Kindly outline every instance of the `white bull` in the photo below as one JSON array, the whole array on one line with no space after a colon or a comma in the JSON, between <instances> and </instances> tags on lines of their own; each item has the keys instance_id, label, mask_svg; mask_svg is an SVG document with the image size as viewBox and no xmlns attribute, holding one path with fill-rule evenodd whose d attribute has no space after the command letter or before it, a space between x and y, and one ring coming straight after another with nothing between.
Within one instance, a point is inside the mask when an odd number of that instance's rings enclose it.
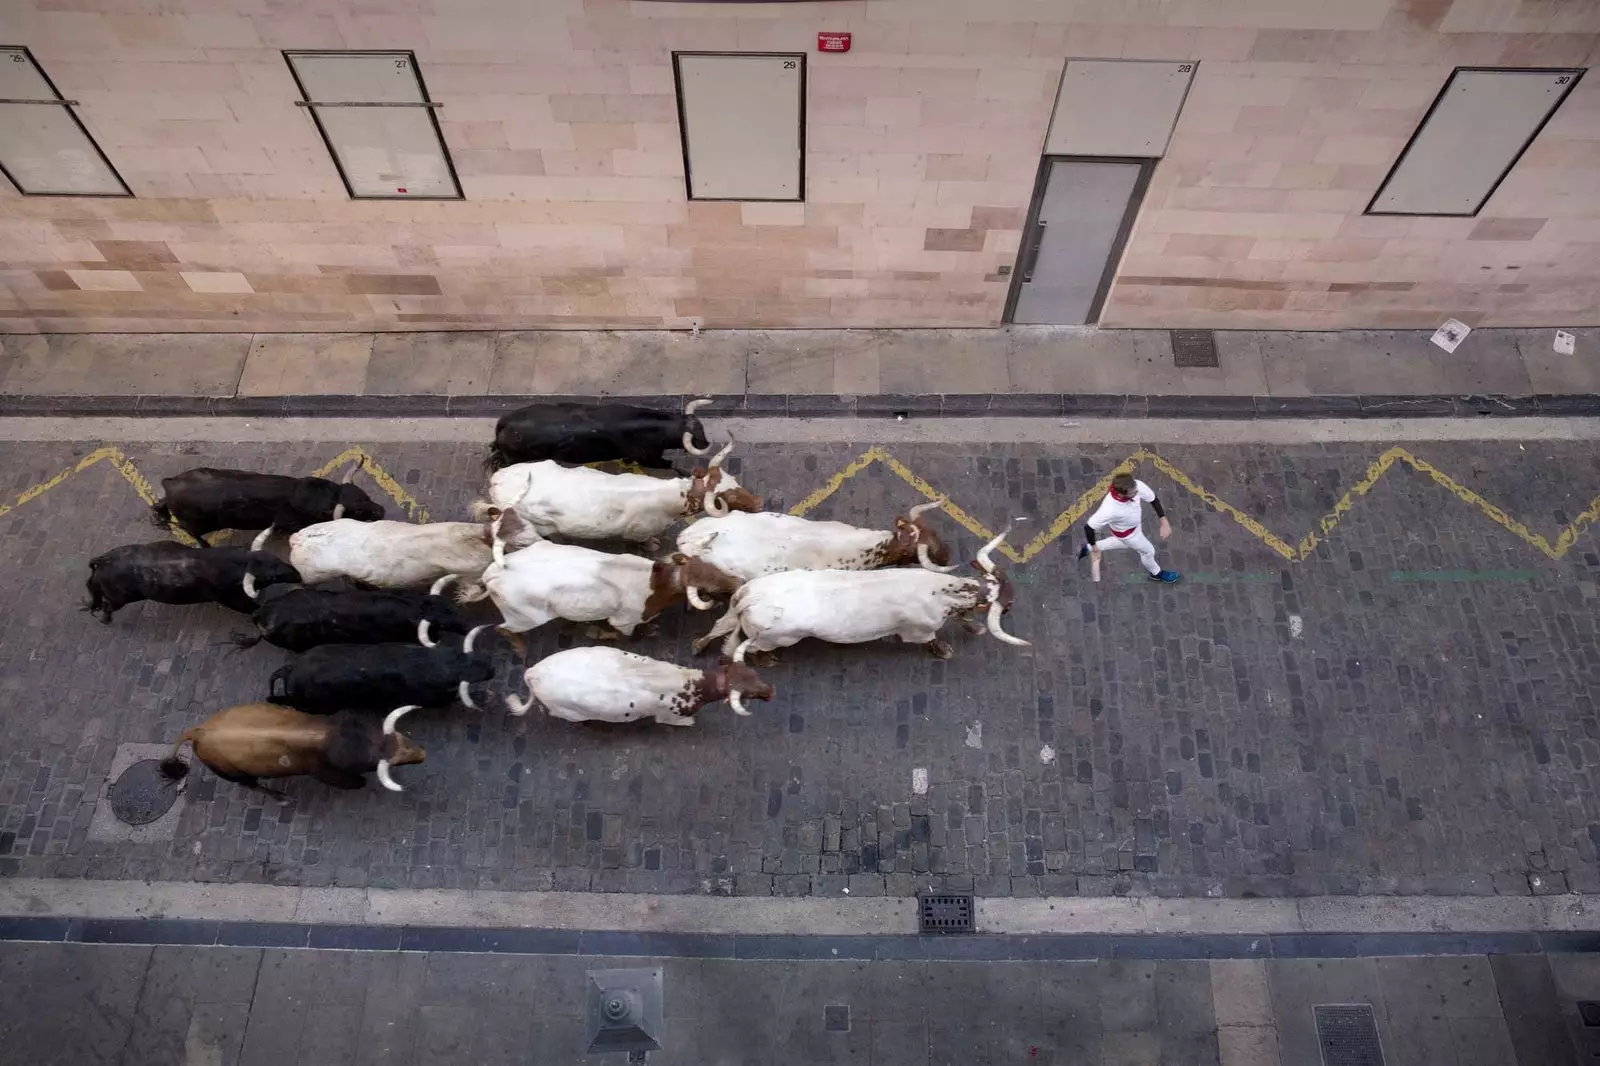
<instances>
[{"instance_id":1,"label":"white bull","mask_svg":"<svg viewBox=\"0 0 1600 1066\"><path fill-rule=\"evenodd\" d=\"M658 562L632 554L610 554L579 546L540 541L510 553L503 552L504 541L495 541L495 560L484 570L478 584L465 586L457 597L463 603L490 597L505 619L499 631L526 654L520 635L558 618L576 622L606 622L625 636L679 600L686 599L701 611L713 605L701 593L727 597L737 589L740 582L705 562L679 555ZM512 512L496 522L496 536L513 535L526 525Z\"/></svg>"},{"instance_id":2,"label":"white bull","mask_svg":"<svg viewBox=\"0 0 1600 1066\"><path fill-rule=\"evenodd\" d=\"M426 584L450 574L476 579L493 560L491 524L459 522L417 524L388 520L370 522L343 519L311 525L289 536L290 559L306 585L343 577L374 587L402 587ZM531 543L538 538L530 529L522 529L516 547ZM260 551L272 529L265 530L256 539L253 548ZM244 590L255 598L254 582L247 575Z\"/></svg>"},{"instance_id":3,"label":"white bull","mask_svg":"<svg viewBox=\"0 0 1600 1066\"><path fill-rule=\"evenodd\" d=\"M934 531L927 527L922 515L941 506L944 498L911 508L905 517L896 517L893 530L869 530L834 521L817 521L775 512L739 513L700 519L679 532L676 546L686 555L704 560L743 581L791 570L867 570L919 561L926 568L948 573L949 551Z\"/></svg>"},{"instance_id":4,"label":"white bull","mask_svg":"<svg viewBox=\"0 0 1600 1066\"><path fill-rule=\"evenodd\" d=\"M776 691L746 665L728 663L704 670L688 668L608 647L582 647L560 652L544 659L523 673L530 697L520 701L514 694L506 699L510 712L522 716L536 703L542 704L551 716L578 723L593 721L620 723L652 716L660 725L694 726L696 711L705 704L727 699L737 714L748 715L743 698L770 700Z\"/></svg>"},{"instance_id":5,"label":"white bull","mask_svg":"<svg viewBox=\"0 0 1600 1066\"><path fill-rule=\"evenodd\" d=\"M741 663L748 651L765 652L795 644L808 637L839 644L862 643L897 635L903 642L927 644L938 658L950 658L954 650L937 636L941 626L959 616L971 632L981 631L968 617L975 611L987 609L987 628L998 640L1021 647L1030 643L1004 632L999 621L1009 606L1013 592L1004 572L995 567L989 556L1007 535L1004 531L980 550L975 564L984 572L981 578L964 578L925 569L904 568L865 572L840 570L792 571L759 577L746 583L734 594L727 612L707 635L694 642L694 651L701 652L718 637L725 637L723 652Z\"/></svg>"},{"instance_id":6,"label":"white bull","mask_svg":"<svg viewBox=\"0 0 1600 1066\"><path fill-rule=\"evenodd\" d=\"M676 521L704 512L716 516L734 511L760 511L761 500L740 485L720 467L734 445L731 441L703 468L696 468L689 477L663 479L639 474L614 474L583 467L564 467L554 461L514 464L495 472L490 479L488 498L472 504L473 518L490 521L506 510L514 511L543 536L558 535L573 539L621 539L636 542L653 542Z\"/></svg>"}]
</instances>

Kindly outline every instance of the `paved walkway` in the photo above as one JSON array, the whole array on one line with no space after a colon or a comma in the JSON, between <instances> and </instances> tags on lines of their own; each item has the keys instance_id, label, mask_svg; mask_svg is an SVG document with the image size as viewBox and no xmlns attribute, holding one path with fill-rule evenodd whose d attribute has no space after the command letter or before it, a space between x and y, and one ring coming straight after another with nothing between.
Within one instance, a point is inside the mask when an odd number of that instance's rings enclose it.
<instances>
[{"instance_id":1,"label":"paved walkway","mask_svg":"<svg viewBox=\"0 0 1600 1066\"><path fill-rule=\"evenodd\" d=\"M364 462L362 482L405 517L458 518L480 485L482 444L324 441L287 444L4 444L14 508L0 519L7 648L16 649L3 686L13 722L0 772L0 874L372 886L904 897L930 885L1002 895L1532 894L1600 891L1594 794L1600 759L1589 731L1597 686L1594 444L1580 441L1165 446L748 444L737 472L776 508L876 524L936 491L952 494L938 527L968 559L985 531L1025 515L1014 541L1015 631L1035 642L1028 650L960 636L950 664L903 646L795 647L770 673L780 695L747 720L711 708L693 730L576 728L544 718L438 711L416 717L429 762L403 772L407 793L335 793L311 781L292 784L287 807L198 774L170 823L123 838L95 820L107 778L222 705L257 698L284 652L218 646L242 621L217 608L130 607L104 628L78 611L86 558L117 544L155 538L135 483L207 464L300 471ZM1107 558L1108 580L1091 586L1075 559L1074 521L1095 502L1094 485L1122 464L1138 470L1167 500L1178 529L1165 557L1190 578L1178 588L1151 588L1129 559ZM675 611L639 649L683 661L707 618ZM582 636L553 626L533 639L537 655ZM516 675L502 648L496 694Z\"/></svg>"},{"instance_id":2,"label":"paved walkway","mask_svg":"<svg viewBox=\"0 0 1600 1066\"><path fill-rule=\"evenodd\" d=\"M493 333L36 335L0 335L0 397L132 397L265 399L283 397L479 397L560 395L809 397L815 413L827 413L821 397L1088 396L1276 398L1339 397L1600 395L1600 329L1578 329L1575 356L1553 351L1554 330L1478 330L1452 354L1431 345L1428 332L1355 331L1339 333L1218 332L1216 367L1179 367L1167 331L1106 331L1015 326L1004 330L833 330L674 332L505 332Z\"/></svg>"},{"instance_id":3,"label":"paved walkway","mask_svg":"<svg viewBox=\"0 0 1600 1066\"><path fill-rule=\"evenodd\" d=\"M977 901L979 934L917 937L910 909L883 899L812 901L648 898L0 880L0 1038L11 1060L36 1064L340 1066L347 1063L559 1063L620 1061L584 1056L585 985L591 971L658 966L663 975L664 1019L655 1064L1045 1064L1068 1066L1301 1066L1322 1061L1332 1013L1365 1025L1393 1066L1544 1066L1590 1060L1600 1041L1585 1019L1600 991L1596 900L1405 900Z\"/></svg>"}]
</instances>

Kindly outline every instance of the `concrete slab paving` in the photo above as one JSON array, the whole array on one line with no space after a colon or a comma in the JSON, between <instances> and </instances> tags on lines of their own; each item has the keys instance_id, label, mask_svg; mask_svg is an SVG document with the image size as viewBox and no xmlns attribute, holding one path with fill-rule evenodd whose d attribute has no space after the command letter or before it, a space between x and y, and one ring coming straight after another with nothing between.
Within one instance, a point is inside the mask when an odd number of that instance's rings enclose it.
<instances>
[{"instance_id":1,"label":"concrete slab paving","mask_svg":"<svg viewBox=\"0 0 1600 1066\"><path fill-rule=\"evenodd\" d=\"M425 332L375 335L362 390L364 394L423 395L480 395L488 392L494 365L495 334L486 332Z\"/></svg>"},{"instance_id":2,"label":"concrete slab paving","mask_svg":"<svg viewBox=\"0 0 1600 1066\"><path fill-rule=\"evenodd\" d=\"M56 334L48 335L3 335L0 340L8 356L0 393L42 395L164 395L215 396L234 395L252 342L248 334ZM348 386L359 389L361 382L352 380Z\"/></svg>"},{"instance_id":3,"label":"concrete slab paving","mask_svg":"<svg viewBox=\"0 0 1600 1066\"><path fill-rule=\"evenodd\" d=\"M1550 349L1554 330L1475 330L1453 354L1431 345L1429 331L1355 331L1324 333L1217 331L1218 368L1177 368L1168 331L1011 326L992 330L955 330L533 331L361 334L236 334L12 335L0 337L0 393L35 395L441 395L509 394L648 395L683 393L824 396L1066 393L1076 395L1281 397L1572 393L1600 393L1600 329L1577 330L1577 353L1567 358ZM250 353L249 365L240 379L241 351Z\"/></svg>"},{"instance_id":4,"label":"concrete slab paving","mask_svg":"<svg viewBox=\"0 0 1600 1066\"><path fill-rule=\"evenodd\" d=\"M372 334L263 334L255 336L238 385L238 396L325 395L348 394L364 389L375 339Z\"/></svg>"}]
</instances>

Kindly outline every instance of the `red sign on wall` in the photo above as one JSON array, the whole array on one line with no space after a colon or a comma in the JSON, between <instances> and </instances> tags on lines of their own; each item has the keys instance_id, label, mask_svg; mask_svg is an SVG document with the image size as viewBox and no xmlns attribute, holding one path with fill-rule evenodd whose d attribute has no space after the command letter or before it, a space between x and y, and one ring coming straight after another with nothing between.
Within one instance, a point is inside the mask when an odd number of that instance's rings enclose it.
<instances>
[{"instance_id":1,"label":"red sign on wall","mask_svg":"<svg viewBox=\"0 0 1600 1066\"><path fill-rule=\"evenodd\" d=\"M837 33L830 33L818 32L818 50L822 52L848 52L851 48L851 33L847 32Z\"/></svg>"}]
</instances>

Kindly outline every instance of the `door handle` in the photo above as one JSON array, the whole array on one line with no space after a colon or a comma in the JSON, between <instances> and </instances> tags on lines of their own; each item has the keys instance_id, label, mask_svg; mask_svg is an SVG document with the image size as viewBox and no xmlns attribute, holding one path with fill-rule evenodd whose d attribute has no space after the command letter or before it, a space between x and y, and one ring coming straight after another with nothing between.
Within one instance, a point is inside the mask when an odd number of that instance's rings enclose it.
<instances>
[{"instance_id":1,"label":"door handle","mask_svg":"<svg viewBox=\"0 0 1600 1066\"><path fill-rule=\"evenodd\" d=\"M1031 241L1027 251L1026 265L1023 271L1022 282L1027 283L1032 281L1040 252L1047 222L1041 219L1036 222Z\"/></svg>"}]
</instances>

